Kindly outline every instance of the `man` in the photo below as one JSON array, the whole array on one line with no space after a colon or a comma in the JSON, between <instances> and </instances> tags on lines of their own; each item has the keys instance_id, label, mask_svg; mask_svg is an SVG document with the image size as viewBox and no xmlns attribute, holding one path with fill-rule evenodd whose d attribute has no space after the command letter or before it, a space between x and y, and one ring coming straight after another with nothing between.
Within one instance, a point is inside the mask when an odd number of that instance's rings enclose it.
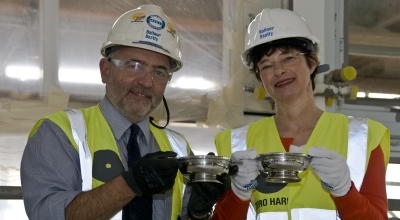
<instances>
[{"instance_id":1,"label":"man","mask_svg":"<svg viewBox=\"0 0 400 220\"><path fill-rule=\"evenodd\" d=\"M102 80L106 85L106 93L104 99L95 107L62 111L40 119L31 132L23 156L21 166L21 179L25 208L29 219L100 219L121 218L121 209L123 219L185 219L188 209L193 219L206 217L213 205L227 188L222 186L230 186L230 178L222 176L226 184L206 184L205 190L195 190L190 194L191 187L184 188L183 176L178 170L180 166L177 157L192 155L189 145L183 136L173 131L157 125L151 121L149 115L161 102L167 84L170 80L173 72L178 71L182 66L179 38L173 24L159 6L145 5L133 10L129 11L119 17L113 26L106 41L101 48L102 59L99 64ZM195 189L200 188L200 184L192 186Z\"/></svg>"}]
</instances>

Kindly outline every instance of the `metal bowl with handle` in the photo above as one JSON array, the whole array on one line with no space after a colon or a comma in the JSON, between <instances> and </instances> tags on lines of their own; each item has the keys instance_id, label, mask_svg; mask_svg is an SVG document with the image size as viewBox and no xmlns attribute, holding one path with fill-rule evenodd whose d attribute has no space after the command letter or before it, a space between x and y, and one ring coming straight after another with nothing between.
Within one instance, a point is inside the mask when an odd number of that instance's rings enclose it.
<instances>
[{"instance_id":1,"label":"metal bowl with handle","mask_svg":"<svg viewBox=\"0 0 400 220\"><path fill-rule=\"evenodd\" d=\"M228 173L231 166L237 164L242 164L242 161L232 161L230 158L226 157L210 155L200 155L196 156L189 156L177 158L181 165L180 171L185 177L189 179L189 183L198 182L211 182L222 183L217 180L216 175L224 172Z\"/></svg>"},{"instance_id":2,"label":"metal bowl with handle","mask_svg":"<svg viewBox=\"0 0 400 220\"><path fill-rule=\"evenodd\" d=\"M260 154L257 160L260 161L263 168L262 172L267 174L266 182L283 183L288 183L299 182L302 180L298 176L298 174L307 169L311 160L311 156L306 154L296 153L292 153L277 152L273 153L268 153Z\"/></svg>"}]
</instances>

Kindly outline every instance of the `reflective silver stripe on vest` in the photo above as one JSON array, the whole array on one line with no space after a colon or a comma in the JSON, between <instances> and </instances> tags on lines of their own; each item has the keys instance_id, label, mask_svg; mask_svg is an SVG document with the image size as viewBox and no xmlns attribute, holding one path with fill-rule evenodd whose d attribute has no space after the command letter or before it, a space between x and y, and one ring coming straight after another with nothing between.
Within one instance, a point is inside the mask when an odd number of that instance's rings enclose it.
<instances>
[{"instance_id":1,"label":"reflective silver stripe on vest","mask_svg":"<svg viewBox=\"0 0 400 220\"><path fill-rule=\"evenodd\" d=\"M164 128L164 130L166 133L169 141L173 150L173 151L177 153L179 157L183 157L188 156L188 152L187 148L184 148L183 146L187 146L186 140L183 138L182 138L180 134L170 129L166 128ZM181 147L182 145L182 148Z\"/></svg>"},{"instance_id":2,"label":"reflective silver stripe on vest","mask_svg":"<svg viewBox=\"0 0 400 220\"><path fill-rule=\"evenodd\" d=\"M176 152L178 157L183 157L188 156L188 152L187 148L184 148L183 146L187 146L186 140L183 138L182 138L180 134L170 129L166 128L164 128L164 132L165 131L172 148L174 152ZM184 196L185 190L186 186L187 185L183 184L182 191L182 199ZM182 146L182 148L180 147L181 146Z\"/></svg>"},{"instance_id":3,"label":"reflective silver stripe on vest","mask_svg":"<svg viewBox=\"0 0 400 220\"><path fill-rule=\"evenodd\" d=\"M92 161L90 151L87 143L86 132L86 126L83 114L79 109L70 109L65 111L70 121L72 133L75 141L79 148L79 154L81 167L82 183L82 190L84 191L92 189ZM173 151L177 153L179 157L183 157L188 155L187 148L186 149L187 144L184 138L183 138L176 132L172 130L168 129L164 129L167 135L169 141L171 145ZM83 154L80 152L86 152Z\"/></svg>"},{"instance_id":4,"label":"reflective silver stripe on vest","mask_svg":"<svg viewBox=\"0 0 400 220\"><path fill-rule=\"evenodd\" d=\"M248 124L232 129L231 132L231 145L232 153L238 151L242 151L247 149L247 141L246 143L247 138L247 134L249 126L249 124Z\"/></svg>"},{"instance_id":5,"label":"reflective silver stripe on vest","mask_svg":"<svg viewBox=\"0 0 400 220\"><path fill-rule=\"evenodd\" d=\"M348 144L347 163L350 169L351 179L358 190L360 190L362 184L366 169L367 150L368 134L368 122L366 118L359 118L351 116L348 116L349 120L348 137Z\"/></svg>"},{"instance_id":6,"label":"reflective silver stripe on vest","mask_svg":"<svg viewBox=\"0 0 400 220\"><path fill-rule=\"evenodd\" d=\"M366 168L368 133L368 123L367 119L348 116L348 142L347 161L350 171L351 179L354 183L355 187L360 190L365 173ZM293 220L304 219L340 219L335 210L327 210L319 209L303 208L301 209L292 209L291 213ZM249 125L245 125L231 130L231 145L232 153L238 151L247 150L246 142ZM256 219L288 219L286 212L267 212L258 214ZM310 218L314 216L319 216L316 218Z\"/></svg>"},{"instance_id":7,"label":"reflective silver stripe on vest","mask_svg":"<svg viewBox=\"0 0 400 220\"><path fill-rule=\"evenodd\" d=\"M312 208L299 208L297 209L292 209L291 212L291 219L294 220L322 220L320 219L327 220L340 220L340 219L337 215L337 211L335 210L316 209ZM289 219L288 214L287 212L264 212L266 213L261 213L257 216L257 220L268 220L272 219L277 220L287 220Z\"/></svg>"},{"instance_id":8,"label":"reflective silver stripe on vest","mask_svg":"<svg viewBox=\"0 0 400 220\"><path fill-rule=\"evenodd\" d=\"M82 191L92 190L92 161L90 151L87 143L86 134L86 126L83 114L79 109L70 109L65 111L69 119L72 133L75 142L78 146L79 152L78 150L79 155L81 171L82 181Z\"/></svg>"},{"instance_id":9,"label":"reflective silver stripe on vest","mask_svg":"<svg viewBox=\"0 0 400 220\"><path fill-rule=\"evenodd\" d=\"M257 216L257 220L262 220L266 219L271 220L271 219L276 220L288 220L289 218L287 212L264 212L266 213L261 213L258 215Z\"/></svg>"},{"instance_id":10,"label":"reflective silver stripe on vest","mask_svg":"<svg viewBox=\"0 0 400 220\"><path fill-rule=\"evenodd\" d=\"M336 210L314 209L316 208L298 208L296 209L292 209L291 212L291 219L294 220L319 220L323 219L324 220L340 220L340 219Z\"/></svg>"}]
</instances>

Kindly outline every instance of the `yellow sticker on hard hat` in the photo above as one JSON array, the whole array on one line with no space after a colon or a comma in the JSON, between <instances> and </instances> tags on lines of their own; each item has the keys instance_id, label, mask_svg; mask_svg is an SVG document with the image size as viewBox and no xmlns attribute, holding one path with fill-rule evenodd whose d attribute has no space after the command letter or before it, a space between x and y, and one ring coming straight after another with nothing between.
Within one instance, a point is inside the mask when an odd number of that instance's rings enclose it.
<instances>
[{"instance_id":1,"label":"yellow sticker on hard hat","mask_svg":"<svg viewBox=\"0 0 400 220\"><path fill-rule=\"evenodd\" d=\"M151 42L156 44L161 45L163 40L163 37L161 33L160 32L153 29L148 28L144 28L143 35L142 37L143 41Z\"/></svg>"},{"instance_id":2,"label":"yellow sticker on hard hat","mask_svg":"<svg viewBox=\"0 0 400 220\"><path fill-rule=\"evenodd\" d=\"M145 14L141 12L139 13L137 13L131 16L133 17L131 17L132 21L130 22L143 22L143 21L145 18Z\"/></svg>"},{"instance_id":3,"label":"yellow sticker on hard hat","mask_svg":"<svg viewBox=\"0 0 400 220\"><path fill-rule=\"evenodd\" d=\"M176 31L174 27L171 23L167 23L167 30L175 39L176 37Z\"/></svg>"}]
</instances>

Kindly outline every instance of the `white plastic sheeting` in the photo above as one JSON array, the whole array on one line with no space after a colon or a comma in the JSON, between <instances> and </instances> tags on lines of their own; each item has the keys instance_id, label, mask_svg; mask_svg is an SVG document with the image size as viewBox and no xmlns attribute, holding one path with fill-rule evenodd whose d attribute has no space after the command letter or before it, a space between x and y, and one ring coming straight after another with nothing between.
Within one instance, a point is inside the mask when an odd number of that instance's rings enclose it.
<instances>
[{"instance_id":1,"label":"white plastic sheeting","mask_svg":"<svg viewBox=\"0 0 400 220\"><path fill-rule=\"evenodd\" d=\"M242 112L248 108L261 110L266 107L264 102L253 102L252 94L242 91L246 84L261 86L248 72L241 63L240 54L243 49L243 34L246 26L251 20L246 4L261 4L257 1L229 0L199 1L195 0L180 0L170 1L164 0L110 1L102 0L84 1L72 0L66 1L44 0L0 0L0 39L2 43L2 52L0 56L0 159L0 185L19 185L19 163L29 133L35 122L43 116L65 109L93 106L104 97L105 87L101 82L98 63L101 58L100 49L113 23L122 13L145 4L158 4L175 24L178 33L181 39L181 49L183 56L183 68L175 73L165 92L170 112L170 121L195 121L201 129L212 128L205 133L210 136L206 147L192 143L193 148L199 152L213 149L213 135L218 131L217 126L232 127L251 121ZM152 114L156 119L165 120L166 114L162 103ZM279 1L262 2L262 4L274 4L273 7L279 7ZM193 134L183 132L190 140ZM260 11L262 6L252 7Z\"/></svg>"}]
</instances>

